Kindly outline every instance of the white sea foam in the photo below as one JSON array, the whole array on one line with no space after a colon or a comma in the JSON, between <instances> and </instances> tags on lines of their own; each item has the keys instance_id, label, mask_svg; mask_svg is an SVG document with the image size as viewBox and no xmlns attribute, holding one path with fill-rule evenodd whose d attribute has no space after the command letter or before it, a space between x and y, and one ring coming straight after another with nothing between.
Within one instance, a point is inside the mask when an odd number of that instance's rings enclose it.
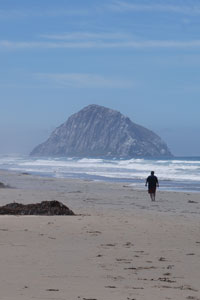
<instances>
[{"instance_id":1,"label":"white sea foam","mask_svg":"<svg viewBox=\"0 0 200 300\"><path fill-rule=\"evenodd\" d=\"M159 179L163 181L178 182L195 182L196 186L199 184L199 190L200 188L200 159L184 159L162 160L131 159L127 160L120 159L120 160L115 159L111 160L105 159L96 159L84 158L80 159L70 158L40 158L38 159L30 157L16 156L2 156L0 159L0 168L3 169L34 173L44 174L56 177L79 177L77 178L89 177L94 180L101 178L105 180L107 179L126 180L132 181L136 180L144 181L149 174L151 170L154 170Z\"/></svg>"}]
</instances>

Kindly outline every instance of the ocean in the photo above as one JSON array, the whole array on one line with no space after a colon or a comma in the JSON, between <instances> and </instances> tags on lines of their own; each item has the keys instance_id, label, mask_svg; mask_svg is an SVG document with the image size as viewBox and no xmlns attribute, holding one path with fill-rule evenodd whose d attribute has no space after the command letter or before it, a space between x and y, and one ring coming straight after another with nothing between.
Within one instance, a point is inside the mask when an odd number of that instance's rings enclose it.
<instances>
[{"instance_id":1,"label":"ocean","mask_svg":"<svg viewBox=\"0 0 200 300\"><path fill-rule=\"evenodd\" d=\"M0 155L0 169L5 170L15 171L23 173L28 173L36 175L60 178L76 178L90 180L94 180L120 182L126 182L138 189L145 189L145 180L152 170L154 171L160 182L160 190L177 191L200 192L200 157L178 157L176 158L163 160L159 159L136 159L132 158L127 160L123 159L104 159L100 158L96 159L90 158L55 158L50 157L42 158L35 158L27 156L15 155Z\"/></svg>"}]
</instances>

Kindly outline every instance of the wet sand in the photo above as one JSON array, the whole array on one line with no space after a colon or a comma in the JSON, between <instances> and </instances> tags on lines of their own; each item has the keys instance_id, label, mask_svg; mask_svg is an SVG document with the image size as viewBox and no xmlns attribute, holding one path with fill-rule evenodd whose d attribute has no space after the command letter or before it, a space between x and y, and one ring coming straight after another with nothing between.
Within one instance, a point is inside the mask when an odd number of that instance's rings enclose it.
<instances>
[{"instance_id":1,"label":"wet sand","mask_svg":"<svg viewBox=\"0 0 200 300\"><path fill-rule=\"evenodd\" d=\"M164 192L158 190L156 202L152 203L147 192L142 190L136 190L130 184L97 182L79 180L46 178L0 171L0 181L12 187L0 190L0 206L11 202L34 203L46 200L57 200L62 202L75 212L77 216L0 216L0 294L2 300L14 299L19 300L31 299L84 300L131 300L152 299L156 300L167 299L179 300L186 299L200 299L199 279L200 275L200 195L194 193Z\"/></svg>"}]
</instances>

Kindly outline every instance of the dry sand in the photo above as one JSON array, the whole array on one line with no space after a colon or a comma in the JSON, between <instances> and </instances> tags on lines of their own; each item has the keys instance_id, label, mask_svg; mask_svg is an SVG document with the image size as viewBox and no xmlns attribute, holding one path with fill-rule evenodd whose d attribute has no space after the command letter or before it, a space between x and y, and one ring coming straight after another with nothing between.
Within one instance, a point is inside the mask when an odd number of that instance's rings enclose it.
<instances>
[{"instance_id":1,"label":"dry sand","mask_svg":"<svg viewBox=\"0 0 200 300\"><path fill-rule=\"evenodd\" d=\"M200 195L195 193L157 192L157 202L152 203L146 191L136 190L128 184L118 183L107 183L78 180L45 178L0 171L0 181L14 188L0 189L0 205L12 202L33 203L45 200L57 200L62 202L75 212L78 216L55 216L51 217L31 216L0 216L0 300L46 299L67 300L127 300L200 299Z\"/></svg>"}]
</instances>

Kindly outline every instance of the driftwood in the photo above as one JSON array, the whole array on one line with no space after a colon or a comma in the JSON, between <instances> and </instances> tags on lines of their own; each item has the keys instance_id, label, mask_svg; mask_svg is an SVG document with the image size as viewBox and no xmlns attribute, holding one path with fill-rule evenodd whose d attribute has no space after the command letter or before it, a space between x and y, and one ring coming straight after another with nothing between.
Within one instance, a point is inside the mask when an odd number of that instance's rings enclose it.
<instances>
[{"instance_id":1,"label":"driftwood","mask_svg":"<svg viewBox=\"0 0 200 300\"><path fill-rule=\"evenodd\" d=\"M51 201L44 201L40 203L32 204L28 204L26 205L18 203L11 203L0 207L0 215L74 215L74 212L71 210L66 206L60 202L55 200Z\"/></svg>"}]
</instances>

